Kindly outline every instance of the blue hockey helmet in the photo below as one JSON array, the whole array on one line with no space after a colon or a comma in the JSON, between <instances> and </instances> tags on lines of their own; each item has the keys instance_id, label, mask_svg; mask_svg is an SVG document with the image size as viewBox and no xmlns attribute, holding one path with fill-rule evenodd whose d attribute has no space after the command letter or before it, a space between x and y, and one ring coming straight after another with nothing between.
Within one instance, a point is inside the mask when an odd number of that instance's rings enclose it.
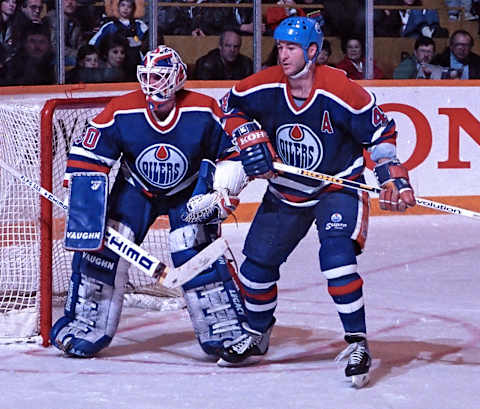
<instances>
[{"instance_id":1,"label":"blue hockey helmet","mask_svg":"<svg viewBox=\"0 0 480 409\"><path fill-rule=\"evenodd\" d=\"M285 41L299 44L304 51L305 62L309 62L308 55L308 48L314 42L317 46L317 50L316 54L312 60L315 60L321 50L324 37L319 23L313 19L305 17L290 17L283 20L274 31L274 39L277 41Z\"/></svg>"}]
</instances>

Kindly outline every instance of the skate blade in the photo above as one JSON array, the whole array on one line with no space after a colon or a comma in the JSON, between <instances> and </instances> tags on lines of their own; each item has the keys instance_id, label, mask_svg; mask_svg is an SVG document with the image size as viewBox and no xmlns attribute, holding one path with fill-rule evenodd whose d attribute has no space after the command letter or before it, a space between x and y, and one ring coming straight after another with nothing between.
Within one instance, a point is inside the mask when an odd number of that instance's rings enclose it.
<instances>
[{"instance_id":1,"label":"skate blade","mask_svg":"<svg viewBox=\"0 0 480 409\"><path fill-rule=\"evenodd\" d=\"M232 363L227 361L222 358L218 358L217 365L220 367L242 367L254 365L260 362L261 361L261 357L257 356L249 356L249 357L242 361L237 363Z\"/></svg>"},{"instance_id":2,"label":"skate blade","mask_svg":"<svg viewBox=\"0 0 480 409\"><path fill-rule=\"evenodd\" d=\"M351 376L351 380L352 386L358 389L362 388L363 387L369 383L369 374L367 373L365 374L355 375Z\"/></svg>"}]
</instances>

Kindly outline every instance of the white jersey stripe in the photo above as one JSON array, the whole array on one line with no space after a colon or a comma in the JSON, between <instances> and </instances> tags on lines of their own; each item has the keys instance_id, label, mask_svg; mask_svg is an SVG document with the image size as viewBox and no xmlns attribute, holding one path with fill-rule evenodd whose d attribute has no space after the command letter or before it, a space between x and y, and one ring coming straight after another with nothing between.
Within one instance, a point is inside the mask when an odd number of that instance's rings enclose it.
<instances>
[{"instance_id":1,"label":"white jersey stripe","mask_svg":"<svg viewBox=\"0 0 480 409\"><path fill-rule=\"evenodd\" d=\"M94 160L104 163L109 167L113 166L117 160L116 159L112 159L99 155L80 147L74 146L72 146L70 150L70 154L74 154L76 155L85 157Z\"/></svg>"},{"instance_id":2,"label":"white jersey stripe","mask_svg":"<svg viewBox=\"0 0 480 409\"><path fill-rule=\"evenodd\" d=\"M277 301L272 302L267 304L257 305L259 304L253 304L247 301L245 301L245 305L247 309L248 310L254 312L262 312L270 310L276 307L277 305Z\"/></svg>"},{"instance_id":3,"label":"white jersey stripe","mask_svg":"<svg viewBox=\"0 0 480 409\"><path fill-rule=\"evenodd\" d=\"M345 314L347 314L355 312L359 310L364 306L364 302L363 297L360 297L359 299L351 303L347 304L335 304L338 312Z\"/></svg>"},{"instance_id":4,"label":"white jersey stripe","mask_svg":"<svg viewBox=\"0 0 480 409\"><path fill-rule=\"evenodd\" d=\"M349 265L343 266L323 271L322 272L327 279L333 279L345 276L351 274L358 272L357 271L357 264L351 264Z\"/></svg>"},{"instance_id":5,"label":"white jersey stripe","mask_svg":"<svg viewBox=\"0 0 480 409\"><path fill-rule=\"evenodd\" d=\"M274 280L273 282L261 283L251 281L239 272L238 277L241 283L247 287L253 289L267 289L273 286L276 282Z\"/></svg>"}]
</instances>

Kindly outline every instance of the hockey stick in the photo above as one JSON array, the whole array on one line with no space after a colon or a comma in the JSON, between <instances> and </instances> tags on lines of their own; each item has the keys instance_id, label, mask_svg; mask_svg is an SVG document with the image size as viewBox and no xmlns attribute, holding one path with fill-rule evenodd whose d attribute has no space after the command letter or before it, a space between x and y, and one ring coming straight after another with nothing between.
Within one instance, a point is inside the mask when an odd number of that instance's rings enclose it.
<instances>
[{"instance_id":1,"label":"hockey stick","mask_svg":"<svg viewBox=\"0 0 480 409\"><path fill-rule=\"evenodd\" d=\"M219 238L182 265L176 268L171 268L122 235L117 231L108 225L105 232L105 243L106 247L138 268L149 276L158 279L158 282L169 288L175 288L185 283L193 278L212 264L221 256L224 254L228 247L225 239ZM64 203L56 196L36 183L20 173L0 159L0 166L9 173L20 180L29 187L45 198L68 212L68 205Z\"/></svg>"},{"instance_id":2,"label":"hockey stick","mask_svg":"<svg viewBox=\"0 0 480 409\"><path fill-rule=\"evenodd\" d=\"M274 167L276 170L288 173L307 177L313 179L329 182L338 185L354 189L378 194L381 192L381 188L372 186L343 178L340 178L317 172L307 170L292 166L277 162L274 162ZM472 218L480 220L480 213L465 209L437 202L422 198L416 197L416 204L425 207L448 213Z\"/></svg>"}]
</instances>

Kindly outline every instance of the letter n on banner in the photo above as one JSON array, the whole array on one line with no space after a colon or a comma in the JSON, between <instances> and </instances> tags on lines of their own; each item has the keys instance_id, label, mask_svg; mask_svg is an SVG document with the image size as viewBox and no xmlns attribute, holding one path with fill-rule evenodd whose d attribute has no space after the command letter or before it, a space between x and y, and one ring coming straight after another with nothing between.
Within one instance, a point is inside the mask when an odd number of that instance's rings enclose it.
<instances>
[{"instance_id":1,"label":"letter n on banner","mask_svg":"<svg viewBox=\"0 0 480 409\"><path fill-rule=\"evenodd\" d=\"M438 162L438 168L470 168L470 161L460 161L460 127L464 129L475 142L480 146L480 122L465 108L439 108L439 114L447 115L449 119L449 137L448 158L446 161Z\"/></svg>"}]
</instances>

